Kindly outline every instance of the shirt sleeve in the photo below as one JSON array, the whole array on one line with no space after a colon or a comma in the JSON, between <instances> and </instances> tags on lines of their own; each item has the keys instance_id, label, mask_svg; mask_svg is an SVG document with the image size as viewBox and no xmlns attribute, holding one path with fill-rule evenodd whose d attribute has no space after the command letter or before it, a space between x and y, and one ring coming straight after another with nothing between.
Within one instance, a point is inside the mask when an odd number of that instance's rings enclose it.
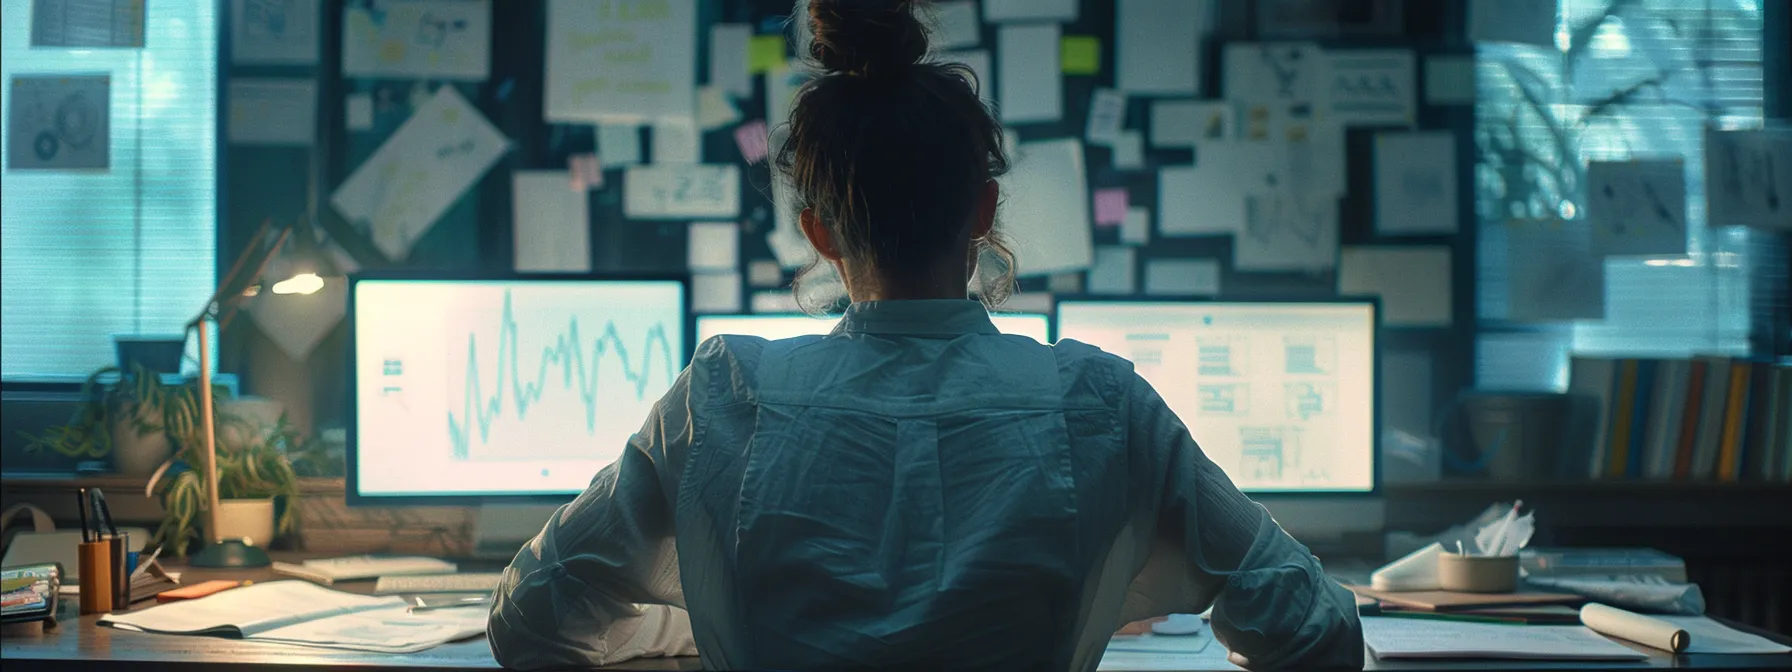
<instances>
[{"instance_id":1,"label":"shirt sleeve","mask_svg":"<svg viewBox=\"0 0 1792 672\"><path fill-rule=\"evenodd\" d=\"M1187 428L1143 377L1131 374L1126 403L1130 449L1148 470L1139 476L1152 479L1156 528L1142 569L1131 585L1123 615L1125 621L1174 613L1198 613L1212 606L1212 630L1240 664L1256 671L1294 667L1363 667L1364 654L1361 627L1352 594L1325 575L1317 558L1285 532L1262 507L1244 496L1196 444Z\"/></svg>"},{"instance_id":2,"label":"shirt sleeve","mask_svg":"<svg viewBox=\"0 0 1792 672\"><path fill-rule=\"evenodd\" d=\"M630 439L620 458L597 474L585 491L554 514L541 532L520 550L506 570L495 595L488 624L488 638L497 662L508 668L529 670L556 667L597 667L640 657L697 655L684 603L678 567L673 505L684 460L701 427L696 413L705 378L702 353L654 406L642 429Z\"/></svg>"}]
</instances>

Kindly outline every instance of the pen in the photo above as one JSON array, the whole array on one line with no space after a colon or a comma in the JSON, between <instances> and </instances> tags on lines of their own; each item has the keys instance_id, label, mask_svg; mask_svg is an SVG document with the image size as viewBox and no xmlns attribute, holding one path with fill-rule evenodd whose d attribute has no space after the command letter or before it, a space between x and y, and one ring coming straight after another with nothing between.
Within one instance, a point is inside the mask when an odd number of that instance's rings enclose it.
<instances>
[{"instance_id":1,"label":"pen","mask_svg":"<svg viewBox=\"0 0 1792 672\"><path fill-rule=\"evenodd\" d=\"M118 530L109 511L109 506L106 501L101 490L97 488L93 488L88 491L93 500L94 529L98 538L101 528L101 523L105 524L105 529L114 537L118 536Z\"/></svg>"},{"instance_id":2,"label":"pen","mask_svg":"<svg viewBox=\"0 0 1792 672\"><path fill-rule=\"evenodd\" d=\"M82 543L91 543L87 505L88 499L88 492L86 488L80 488L77 492L77 499L78 509L81 525Z\"/></svg>"}]
</instances>

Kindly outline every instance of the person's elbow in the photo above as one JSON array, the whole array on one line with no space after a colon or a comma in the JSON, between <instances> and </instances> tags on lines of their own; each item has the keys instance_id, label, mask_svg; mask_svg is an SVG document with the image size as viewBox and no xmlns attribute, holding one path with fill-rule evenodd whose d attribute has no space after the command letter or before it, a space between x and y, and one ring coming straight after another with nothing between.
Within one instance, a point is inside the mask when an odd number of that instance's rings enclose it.
<instances>
[{"instance_id":1,"label":"person's elbow","mask_svg":"<svg viewBox=\"0 0 1792 672\"><path fill-rule=\"evenodd\" d=\"M1365 661L1362 630L1352 595L1312 567L1288 566L1233 574L1214 612L1214 632L1231 649L1233 663L1254 671L1294 668L1362 669Z\"/></svg>"},{"instance_id":2,"label":"person's elbow","mask_svg":"<svg viewBox=\"0 0 1792 672\"><path fill-rule=\"evenodd\" d=\"M486 631L488 643L496 662L504 668L518 670L534 670L575 667L592 667L598 664L598 653L584 646L581 638L567 636L561 630L563 623L553 616L558 598L550 592L514 584L507 576L492 600Z\"/></svg>"}]
</instances>

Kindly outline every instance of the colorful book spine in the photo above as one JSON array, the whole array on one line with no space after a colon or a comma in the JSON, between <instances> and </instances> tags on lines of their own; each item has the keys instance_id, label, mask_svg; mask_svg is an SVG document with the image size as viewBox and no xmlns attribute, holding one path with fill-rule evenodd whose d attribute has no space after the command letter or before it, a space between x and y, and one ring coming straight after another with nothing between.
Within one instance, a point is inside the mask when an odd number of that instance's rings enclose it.
<instances>
[{"instance_id":1,"label":"colorful book spine","mask_svg":"<svg viewBox=\"0 0 1792 672\"><path fill-rule=\"evenodd\" d=\"M1611 478L1621 478L1627 473L1631 430L1633 423L1637 392L1639 361L1634 359L1621 360L1611 422L1610 442L1606 451L1607 465L1605 476Z\"/></svg>"},{"instance_id":2,"label":"colorful book spine","mask_svg":"<svg viewBox=\"0 0 1792 672\"><path fill-rule=\"evenodd\" d=\"M1691 476L1693 455L1701 412L1708 361L1701 359L1691 361L1682 414L1674 449L1674 463L1672 477L1676 480L1686 480Z\"/></svg>"},{"instance_id":3,"label":"colorful book spine","mask_svg":"<svg viewBox=\"0 0 1792 672\"><path fill-rule=\"evenodd\" d=\"M1751 368L1748 363L1739 361L1731 365L1729 390L1719 448L1716 474L1719 480L1730 482L1737 481L1740 474L1740 455L1744 422L1746 416Z\"/></svg>"},{"instance_id":4,"label":"colorful book spine","mask_svg":"<svg viewBox=\"0 0 1792 672\"><path fill-rule=\"evenodd\" d=\"M1620 473L1625 478L1638 479L1643 476L1648 457L1646 453L1647 431L1653 409L1654 388L1658 381L1659 362L1655 360L1639 360L1637 364L1636 388L1633 401L1634 407L1631 413L1631 429L1628 437L1629 445L1625 451L1626 459Z\"/></svg>"}]
</instances>

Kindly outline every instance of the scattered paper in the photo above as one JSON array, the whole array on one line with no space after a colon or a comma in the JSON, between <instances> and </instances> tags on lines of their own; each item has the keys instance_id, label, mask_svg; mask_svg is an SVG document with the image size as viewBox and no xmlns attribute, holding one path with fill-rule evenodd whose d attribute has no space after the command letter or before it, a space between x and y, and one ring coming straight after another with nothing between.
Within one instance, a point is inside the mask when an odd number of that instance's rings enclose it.
<instances>
[{"instance_id":1,"label":"scattered paper","mask_svg":"<svg viewBox=\"0 0 1792 672\"><path fill-rule=\"evenodd\" d=\"M701 161L700 135L695 125L689 121L674 120L657 121L652 128L652 159L655 164L693 164Z\"/></svg>"},{"instance_id":2,"label":"scattered paper","mask_svg":"<svg viewBox=\"0 0 1792 672\"><path fill-rule=\"evenodd\" d=\"M1471 55L1435 55L1425 58L1424 81L1426 103L1432 105L1471 105L1476 102L1475 81L1475 57Z\"/></svg>"},{"instance_id":3,"label":"scattered paper","mask_svg":"<svg viewBox=\"0 0 1792 672\"><path fill-rule=\"evenodd\" d=\"M753 92L748 57L749 43L753 35L751 25L719 23L711 26L709 50L709 85L723 92L740 97L750 96Z\"/></svg>"},{"instance_id":4,"label":"scattered paper","mask_svg":"<svg viewBox=\"0 0 1792 672\"><path fill-rule=\"evenodd\" d=\"M990 22L1046 20L1064 22L1075 22L1078 17L1078 0L984 0L984 20Z\"/></svg>"},{"instance_id":5,"label":"scattered paper","mask_svg":"<svg viewBox=\"0 0 1792 672\"><path fill-rule=\"evenodd\" d=\"M492 5L488 0L385 0L372 9L356 6L345 8L343 16L342 72L345 76L479 81L488 78L490 57Z\"/></svg>"},{"instance_id":6,"label":"scattered paper","mask_svg":"<svg viewBox=\"0 0 1792 672\"><path fill-rule=\"evenodd\" d=\"M1603 259L1592 252L1589 230L1581 223L1553 219L1538 221L1512 221L1504 225L1508 254L1507 284L1508 319L1514 321L1557 321L1603 318L1606 280Z\"/></svg>"},{"instance_id":7,"label":"scattered paper","mask_svg":"<svg viewBox=\"0 0 1792 672\"><path fill-rule=\"evenodd\" d=\"M1234 108L1230 103L1222 101L1160 100L1153 103L1151 109L1151 145L1157 147L1186 148L1200 141L1215 140L1228 140L1234 138L1235 118Z\"/></svg>"},{"instance_id":8,"label":"scattered paper","mask_svg":"<svg viewBox=\"0 0 1792 672\"><path fill-rule=\"evenodd\" d=\"M1335 268L1338 260L1339 232L1338 203L1333 197L1302 198L1284 194L1260 194L1247 198L1247 218L1245 227L1234 239L1234 267L1241 271L1311 272Z\"/></svg>"},{"instance_id":9,"label":"scattered paper","mask_svg":"<svg viewBox=\"0 0 1792 672\"><path fill-rule=\"evenodd\" d=\"M1116 7L1116 88L1128 94L1153 95L1193 95L1198 94L1200 66L1198 44L1208 26L1209 8L1208 0L1118 0Z\"/></svg>"},{"instance_id":10,"label":"scattered paper","mask_svg":"<svg viewBox=\"0 0 1792 672\"><path fill-rule=\"evenodd\" d=\"M1151 226L1151 215L1149 210L1143 207L1130 207L1121 228L1120 238L1121 242L1132 245L1143 245L1149 243Z\"/></svg>"},{"instance_id":11,"label":"scattered paper","mask_svg":"<svg viewBox=\"0 0 1792 672\"><path fill-rule=\"evenodd\" d=\"M672 0L639 6L581 0L550 0L547 11L546 79L544 116L549 122L622 122L638 124L671 118L692 119L695 64L695 0Z\"/></svg>"},{"instance_id":12,"label":"scattered paper","mask_svg":"<svg viewBox=\"0 0 1792 672\"><path fill-rule=\"evenodd\" d=\"M737 272L726 272L722 273L699 273L692 276L692 311L698 313L737 313L741 311L743 291L741 275Z\"/></svg>"},{"instance_id":13,"label":"scattered paper","mask_svg":"<svg viewBox=\"0 0 1792 672\"><path fill-rule=\"evenodd\" d=\"M980 43L980 27L977 4L972 0L960 0L932 3L931 36L933 45L938 48L951 49L975 46Z\"/></svg>"},{"instance_id":14,"label":"scattered paper","mask_svg":"<svg viewBox=\"0 0 1792 672\"><path fill-rule=\"evenodd\" d=\"M1456 135L1446 130L1406 133L1380 133L1375 136L1375 207L1377 232L1384 235L1452 234L1458 231L1458 213L1460 206L1457 185Z\"/></svg>"},{"instance_id":15,"label":"scattered paper","mask_svg":"<svg viewBox=\"0 0 1792 672\"><path fill-rule=\"evenodd\" d=\"M1100 72L1101 43L1096 36L1062 36L1060 43L1060 64L1063 75L1094 75Z\"/></svg>"},{"instance_id":16,"label":"scattered paper","mask_svg":"<svg viewBox=\"0 0 1792 672\"><path fill-rule=\"evenodd\" d=\"M1136 170L1144 167L1143 135L1136 131L1122 131L1115 136L1112 148L1113 161L1115 169L1126 170Z\"/></svg>"},{"instance_id":17,"label":"scattered paper","mask_svg":"<svg viewBox=\"0 0 1792 672\"><path fill-rule=\"evenodd\" d=\"M1279 183L1275 152L1269 145L1231 141L1217 141L1197 144L1195 165L1166 167L1159 171L1159 229L1166 237L1232 234L1243 230L1247 219L1247 198L1253 195L1273 193Z\"/></svg>"},{"instance_id":18,"label":"scattered paper","mask_svg":"<svg viewBox=\"0 0 1792 672\"><path fill-rule=\"evenodd\" d=\"M697 94L697 127L706 131L734 124L740 121L742 114L729 95L715 86L699 87Z\"/></svg>"},{"instance_id":19,"label":"scattered paper","mask_svg":"<svg viewBox=\"0 0 1792 672\"><path fill-rule=\"evenodd\" d=\"M371 130L374 125L374 107L372 96L366 93L352 93L345 96L344 100L345 112L345 125L348 130L355 131Z\"/></svg>"},{"instance_id":20,"label":"scattered paper","mask_svg":"<svg viewBox=\"0 0 1792 672\"><path fill-rule=\"evenodd\" d=\"M1328 102L1332 120L1345 125L1387 125L1412 126L1416 120L1416 97L1414 89L1416 76L1415 56L1410 49L1345 49L1328 51L1331 83Z\"/></svg>"},{"instance_id":21,"label":"scattered paper","mask_svg":"<svg viewBox=\"0 0 1792 672\"><path fill-rule=\"evenodd\" d=\"M1018 271L1023 276L1048 275L1065 271L1086 269L1092 261L1092 233L1081 141L1074 139L1060 139L1021 144L1010 173L1000 179L1003 195L999 217L1016 243L1016 255L1023 260Z\"/></svg>"},{"instance_id":22,"label":"scattered paper","mask_svg":"<svg viewBox=\"0 0 1792 672\"><path fill-rule=\"evenodd\" d=\"M560 171L518 170L513 172L513 193L514 269L518 272L589 272L592 268L588 206L589 198L586 191L568 189L570 174Z\"/></svg>"},{"instance_id":23,"label":"scattered paper","mask_svg":"<svg viewBox=\"0 0 1792 672\"><path fill-rule=\"evenodd\" d=\"M731 219L739 216L740 196L740 173L737 165L679 164L658 164L651 166L636 166L628 169L624 181L624 215L631 219Z\"/></svg>"},{"instance_id":24,"label":"scattered paper","mask_svg":"<svg viewBox=\"0 0 1792 672\"><path fill-rule=\"evenodd\" d=\"M769 133L763 120L755 120L736 128L733 134L738 148L744 161L749 165L756 164L767 159L769 155Z\"/></svg>"},{"instance_id":25,"label":"scattered paper","mask_svg":"<svg viewBox=\"0 0 1792 672\"><path fill-rule=\"evenodd\" d=\"M694 271L736 271L739 267L739 226L731 222L694 222L689 225L688 246L688 267Z\"/></svg>"},{"instance_id":26,"label":"scattered paper","mask_svg":"<svg viewBox=\"0 0 1792 672\"><path fill-rule=\"evenodd\" d=\"M1059 27L1055 24L1017 24L1003 26L998 33L999 56L997 77L1000 88L1000 105L998 109L1004 124L1031 122L1056 122L1062 118L1062 76L1059 70Z\"/></svg>"},{"instance_id":27,"label":"scattered paper","mask_svg":"<svg viewBox=\"0 0 1792 672\"><path fill-rule=\"evenodd\" d=\"M1105 88L1096 88L1091 95L1085 130L1085 140L1087 144L1095 146L1111 146L1123 127L1126 97L1116 90Z\"/></svg>"},{"instance_id":28,"label":"scattered paper","mask_svg":"<svg viewBox=\"0 0 1792 672\"><path fill-rule=\"evenodd\" d=\"M612 168L623 167L641 163L641 145L639 128L632 124L597 124L597 150L602 164Z\"/></svg>"},{"instance_id":29,"label":"scattered paper","mask_svg":"<svg viewBox=\"0 0 1792 672\"><path fill-rule=\"evenodd\" d=\"M748 43L747 66L750 73L755 74L776 72L787 67L786 44L783 35L754 35Z\"/></svg>"},{"instance_id":30,"label":"scattered paper","mask_svg":"<svg viewBox=\"0 0 1792 672\"><path fill-rule=\"evenodd\" d=\"M145 0L31 0L30 47L111 48L142 48L145 43Z\"/></svg>"},{"instance_id":31,"label":"scattered paper","mask_svg":"<svg viewBox=\"0 0 1792 672\"><path fill-rule=\"evenodd\" d=\"M413 245L462 194L508 149L509 142L450 85L444 85L334 191L331 202L347 221L371 228L373 241L390 259L403 260Z\"/></svg>"},{"instance_id":32,"label":"scattered paper","mask_svg":"<svg viewBox=\"0 0 1792 672\"><path fill-rule=\"evenodd\" d=\"M1118 226L1124 223L1129 207L1129 194L1125 188L1106 188L1095 190L1094 201L1095 222L1097 226Z\"/></svg>"},{"instance_id":33,"label":"scattered paper","mask_svg":"<svg viewBox=\"0 0 1792 672\"><path fill-rule=\"evenodd\" d=\"M46 170L107 169L109 165L110 137L110 79L108 75L59 76L15 76L11 81L6 103L10 111L7 130L8 170Z\"/></svg>"},{"instance_id":34,"label":"scattered paper","mask_svg":"<svg viewBox=\"0 0 1792 672\"><path fill-rule=\"evenodd\" d=\"M317 63L320 51L320 23L319 0L232 0L231 54L233 64L254 64L308 65Z\"/></svg>"},{"instance_id":35,"label":"scattered paper","mask_svg":"<svg viewBox=\"0 0 1792 672\"><path fill-rule=\"evenodd\" d=\"M569 186L572 190L581 192L603 187L605 182L601 162L595 153L579 153L568 156L568 170L570 174L570 182Z\"/></svg>"},{"instance_id":36,"label":"scattered paper","mask_svg":"<svg viewBox=\"0 0 1792 672\"><path fill-rule=\"evenodd\" d=\"M1101 246L1094 249L1092 265L1088 274L1088 290L1090 294L1109 295L1130 295L1136 292L1135 268L1136 258L1136 249L1129 246Z\"/></svg>"},{"instance_id":37,"label":"scattered paper","mask_svg":"<svg viewBox=\"0 0 1792 672\"><path fill-rule=\"evenodd\" d=\"M748 283L754 287L777 287L784 284L783 268L775 261L769 260L756 260L748 264Z\"/></svg>"},{"instance_id":38,"label":"scattered paper","mask_svg":"<svg viewBox=\"0 0 1792 672\"><path fill-rule=\"evenodd\" d=\"M1676 160L1638 160L1618 162L1596 161L1590 163L1586 171L1587 199L1585 210L1592 237L1592 252L1599 256L1628 255L1683 255L1687 252L1686 208L1686 181L1683 161Z\"/></svg>"},{"instance_id":39,"label":"scattered paper","mask_svg":"<svg viewBox=\"0 0 1792 672\"><path fill-rule=\"evenodd\" d=\"M317 100L315 80L233 77L228 80L229 116L227 137L232 145L288 145L311 146L315 139Z\"/></svg>"},{"instance_id":40,"label":"scattered paper","mask_svg":"<svg viewBox=\"0 0 1792 672\"><path fill-rule=\"evenodd\" d=\"M942 53L937 57L941 63L961 63L971 70L975 77L978 94L987 106L996 100L990 55L987 50L973 50L967 51Z\"/></svg>"},{"instance_id":41,"label":"scattered paper","mask_svg":"<svg viewBox=\"0 0 1792 672\"><path fill-rule=\"evenodd\" d=\"M1216 295L1220 292L1221 272L1220 262L1212 259L1154 259L1145 262L1145 294L1160 296L1183 296Z\"/></svg>"},{"instance_id":42,"label":"scattered paper","mask_svg":"<svg viewBox=\"0 0 1792 672\"><path fill-rule=\"evenodd\" d=\"M1708 128L1705 133L1705 162L1708 211L1707 222L1710 227L1741 226L1782 230L1792 230L1792 161L1792 128L1738 131L1717 131Z\"/></svg>"},{"instance_id":43,"label":"scattered paper","mask_svg":"<svg viewBox=\"0 0 1792 672\"><path fill-rule=\"evenodd\" d=\"M1557 0L1470 0L1468 27L1470 40L1474 42L1511 42L1553 48L1557 47Z\"/></svg>"},{"instance_id":44,"label":"scattered paper","mask_svg":"<svg viewBox=\"0 0 1792 672\"><path fill-rule=\"evenodd\" d=\"M1382 324L1393 327L1448 327L1452 322L1452 300L1451 249L1446 246L1417 246L1407 247L1349 246L1342 248L1338 270L1338 294L1347 297L1377 296L1381 301Z\"/></svg>"}]
</instances>

